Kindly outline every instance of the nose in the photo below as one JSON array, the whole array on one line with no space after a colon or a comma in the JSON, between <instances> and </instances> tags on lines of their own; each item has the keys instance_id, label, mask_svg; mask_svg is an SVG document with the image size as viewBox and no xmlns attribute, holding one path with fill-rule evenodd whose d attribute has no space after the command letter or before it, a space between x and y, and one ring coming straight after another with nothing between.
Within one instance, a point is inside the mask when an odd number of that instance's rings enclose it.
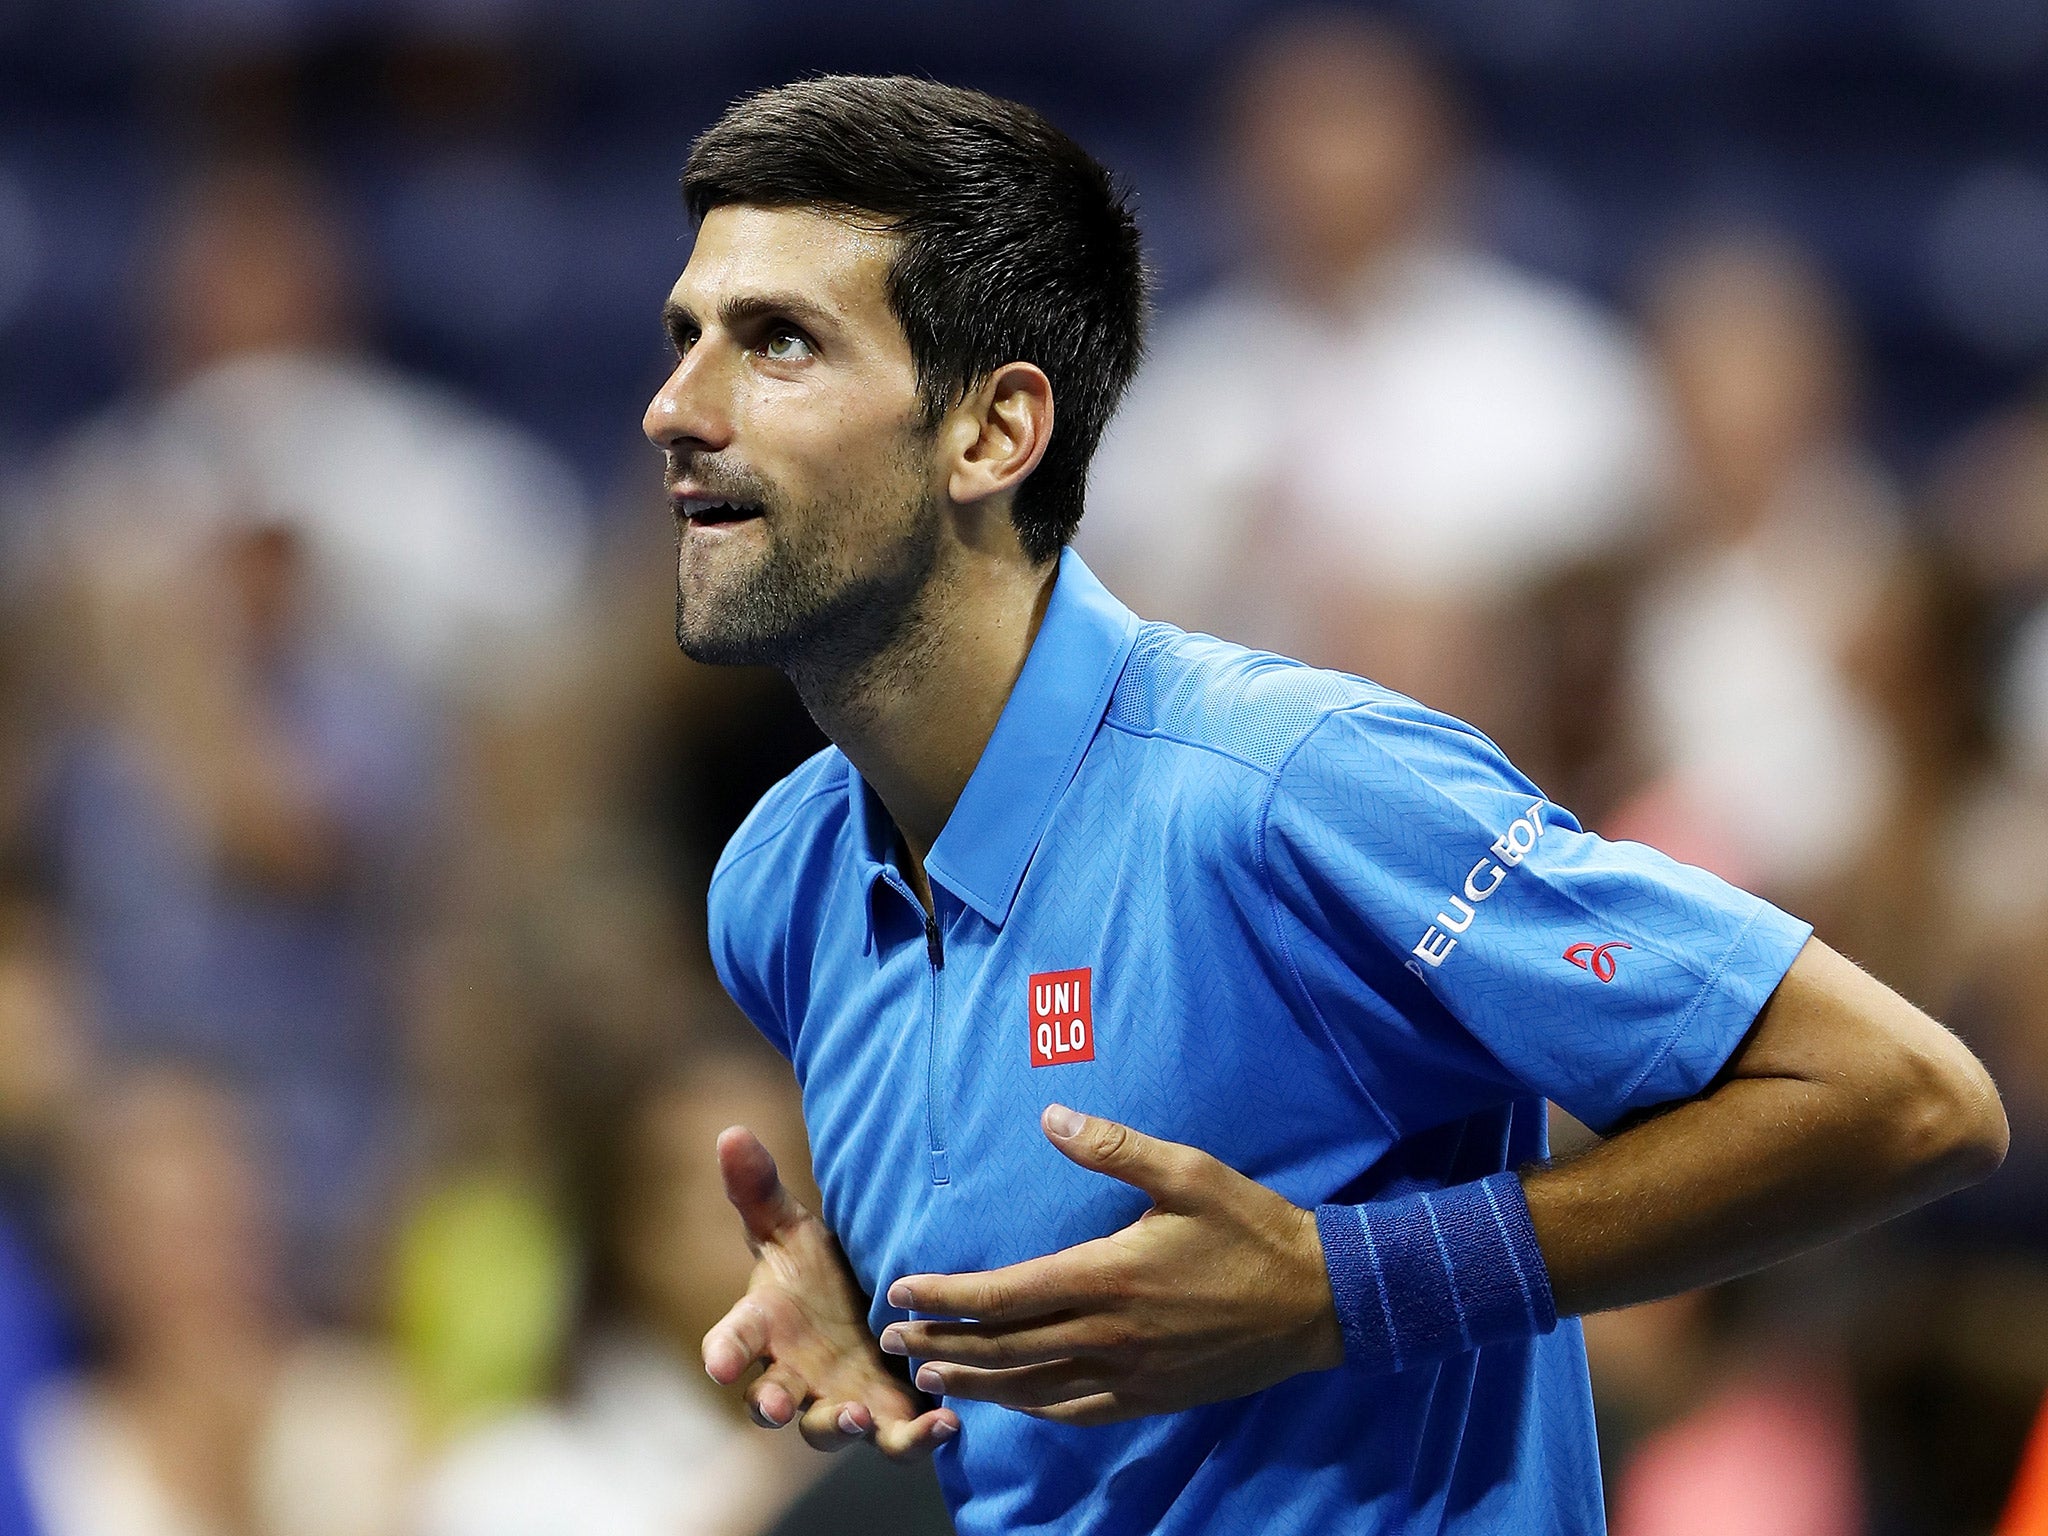
<instances>
[{"instance_id":1,"label":"nose","mask_svg":"<svg viewBox=\"0 0 2048 1536\"><path fill-rule=\"evenodd\" d=\"M716 452L728 446L732 438L731 414L725 376L709 338L703 338L690 348L649 403L643 417L643 432L653 445L670 453L686 450Z\"/></svg>"}]
</instances>

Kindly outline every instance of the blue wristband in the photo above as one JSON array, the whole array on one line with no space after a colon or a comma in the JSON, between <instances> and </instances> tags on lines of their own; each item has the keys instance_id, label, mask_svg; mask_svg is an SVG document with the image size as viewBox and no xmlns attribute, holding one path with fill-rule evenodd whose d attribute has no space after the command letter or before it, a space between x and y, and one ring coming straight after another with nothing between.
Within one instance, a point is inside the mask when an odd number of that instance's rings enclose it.
<instances>
[{"instance_id":1,"label":"blue wristband","mask_svg":"<svg viewBox=\"0 0 2048 1536\"><path fill-rule=\"evenodd\" d=\"M1558 1323L1548 1273L1537 1245L1519 1178L1510 1171L1476 1181L1364 1205L1322 1205L1316 1216L1349 1364L1382 1372L1396 1371L1495 1343L1549 1333Z\"/></svg>"}]
</instances>

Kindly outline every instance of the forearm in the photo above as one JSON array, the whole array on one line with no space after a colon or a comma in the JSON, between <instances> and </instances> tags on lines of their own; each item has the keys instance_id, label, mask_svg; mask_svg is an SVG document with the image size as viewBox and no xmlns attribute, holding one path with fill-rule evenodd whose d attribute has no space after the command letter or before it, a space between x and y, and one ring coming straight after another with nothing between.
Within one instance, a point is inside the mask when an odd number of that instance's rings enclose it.
<instances>
[{"instance_id":1,"label":"forearm","mask_svg":"<svg viewBox=\"0 0 2048 1536\"><path fill-rule=\"evenodd\" d=\"M1561 1316L1619 1307L1724 1280L1872 1225L1987 1175L2003 1155L2006 1127L1991 1081L1955 1037L1817 943L1801 956L1723 1080L1700 1098L1674 1106L1563 1163L1524 1170L1523 1189Z\"/></svg>"},{"instance_id":2,"label":"forearm","mask_svg":"<svg viewBox=\"0 0 2048 1536\"><path fill-rule=\"evenodd\" d=\"M1743 1081L1724 1086L1731 1103L1687 1102L1564 1163L1525 1170L1522 1185L1561 1316L1629 1305L1732 1278L1826 1241L1864 1229L1968 1182L1948 1160L1914 1161L1887 1138L1832 1124L1826 1091L1793 1081ZM1749 1138L1732 1142L1724 1133L1725 1110L1739 1110L1755 1127Z\"/></svg>"}]
</instances>

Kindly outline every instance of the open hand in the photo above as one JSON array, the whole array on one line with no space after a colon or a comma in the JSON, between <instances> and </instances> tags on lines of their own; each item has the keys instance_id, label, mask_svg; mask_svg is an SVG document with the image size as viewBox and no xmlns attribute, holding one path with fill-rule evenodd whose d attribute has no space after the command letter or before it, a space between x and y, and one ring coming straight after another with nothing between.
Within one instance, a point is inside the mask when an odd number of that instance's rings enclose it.
<instances>
[{"instance_id":1,"label":"open hand","mask_svg":"<svg viewBox=\"0 0 2048 1536\"><path fill-rule=\"evenodd\" d=\"M928 1393L984 1400L1064 1423L1095 1424L1178 1410L1262 1389L1295 1374L1341 1364L1343 1343L1314 1216L1195 1148L1155 1139L1114 1122L1053 1105L1042 1116L1048 1139L1075 1163L1134 1185L1153 1197L1153 1208L1118 1233L995 1271L954 1276L916 1275L897 1280L887 1295L892 1306L975 1321L892 1323L881 1336L883 1350L924 1360L916 1381Z\"/></svg>"},{"instance_id":2,"label":"open hand","mask_svg":"<svg viewBox=\"0 0 2048 1536\"><path fill-rule=\"evenodd\" d=\"M756 1263L747 1293L703 1339L705 1369L720 1385L733 1385L758 1361L766 1368L747 1390L748 1405L757 1422L774 1429L796 1420L808 1444L832 1451L867 1438L892 1459L908 1460L926 1453L958 1431L959 1417L947 1409L924 1411L916 1393L889 1370L868 1327L868 1303L830 1230L783 1186L771 1154L749 1130L733 1126L719 1136L717 1152L728 1199L740 1213Z\"/></svg>"}]
</instances>

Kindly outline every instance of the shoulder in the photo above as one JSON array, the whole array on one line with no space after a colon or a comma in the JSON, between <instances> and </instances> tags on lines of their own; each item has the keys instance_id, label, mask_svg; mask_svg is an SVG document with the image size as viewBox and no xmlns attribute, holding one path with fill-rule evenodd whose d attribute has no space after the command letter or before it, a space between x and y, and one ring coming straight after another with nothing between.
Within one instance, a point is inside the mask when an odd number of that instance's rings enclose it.
<instances>
[{"instance_id":1,"label":"shoulder","mask_svg":"<svg viewBox=\"0 0 2048 1536\"><path fill-rule=\"evenodd\" d=\"M1356 834L1373 830L1396 839L1453 827L1474 828L1518 815L1529 803L1547 798L1478 728L1406 697L1383 689L1378 696L1324 712L1298 739L1275 771L1269 801L1271 825L1332 820L1348 824ZM1569 820L1560 809L1548 806L1547 816Z\"/></svg>"},{"instance_id":2,"label":"shoulder","mask_svg":"<svg viewBox=\"0 0 2048 1536\"><path fill-rule=\"evenodd\" d=\"M1383 836L1406 838L1421 831L1497 820L1510 807L1516 815L1543 794L1479 729L1381 685L1164 624L1148 623L1141 629L1104 719L1107 730L1160 745L1178 761L1145 767L1144 779L1159 801L1185 808L1164 786L1186 782L1206 794L1222 792L1250 819L1261 842L1274 825L1321 837L1337 826L1357 853ZM1240 770L1225 776L1199 770L1223 761Z\"/></svg>"},{"instance_id":3,"label":"shoulder","mask_svg":"<svg viewBox=\"0 0 2048 1536\"><path fill-rule=\"evenodd\" d=\"M1114 730L1232 759L1261 774L1274 774L1327 719L1344 712L1408 703L1389 690L1353 675L1315 668L1297 661L1158 622L1142 626L1108 708L1104 723Z\"/></svg>"},{"instance_id":4,"label":"shoulder","mask_svg":"<svg viewBox=\"0 0 2048 1536\"><path fill-rule=\"evenodd\" d=\"M1256 833L1260 860L1275 883L1316 885L1320 880L1441 883L1453 864L1505 837L1514 841L1515 862L1550 827L1576 834L1580 826L1475 727L1390 691L1379 698L1326 712L1299 740L1271 777Z\"/></svg>"},{"instance_id":5,"label":"shoulder","mask_svg":"<svg viewBox=\"0 0 2048 1536\"><path fill-rule=\"evenodd\" d=\"M801 983L789 962L816 933L815 915L845 850L851 766L837 749L827 747L769 790L733 835L714 869L707 899L707 933L713 966L731 998L783 1055L790 1055L792 1033L789 1021L801 1015Z\"/></svg>"}]
</instances>

